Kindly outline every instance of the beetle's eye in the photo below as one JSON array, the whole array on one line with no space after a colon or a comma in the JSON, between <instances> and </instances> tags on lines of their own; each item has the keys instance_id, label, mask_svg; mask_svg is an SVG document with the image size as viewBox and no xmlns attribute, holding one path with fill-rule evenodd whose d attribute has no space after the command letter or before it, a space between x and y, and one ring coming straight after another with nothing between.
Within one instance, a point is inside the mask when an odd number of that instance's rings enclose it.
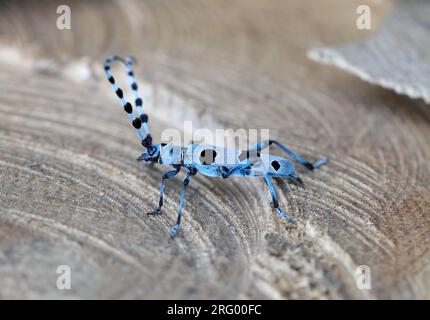
<instances>
[{"instance_id":1,"label":"beetle's eye","mask_svg":"<svg viewBox=\"0 0 430 320\"><path fill-rule=\"evenodd\" d=\"M215 162L215 159L217 155L217 153L215 150L211 149L206 149L201 151L199 160L201 164L206 165L210 165Z\"/></svg>"}]
</instances>

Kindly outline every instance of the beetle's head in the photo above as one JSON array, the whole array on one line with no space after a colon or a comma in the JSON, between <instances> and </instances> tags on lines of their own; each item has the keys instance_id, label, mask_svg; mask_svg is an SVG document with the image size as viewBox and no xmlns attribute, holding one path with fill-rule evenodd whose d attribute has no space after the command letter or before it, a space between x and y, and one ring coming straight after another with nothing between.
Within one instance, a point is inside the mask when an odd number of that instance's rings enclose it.
<instances>
[{"instance_id":1,"label":"beetle's head","mask_svg":"<svg viewBox=\"0 0 430 320\"><path fill-rule=\"evenodd\" d=\"M156 144L158 145L152 145L147 148L147 151L143 152L137 159L137 161L154 162L158 162L160 157L160 145Z\"/></svg>"}]
</instances>

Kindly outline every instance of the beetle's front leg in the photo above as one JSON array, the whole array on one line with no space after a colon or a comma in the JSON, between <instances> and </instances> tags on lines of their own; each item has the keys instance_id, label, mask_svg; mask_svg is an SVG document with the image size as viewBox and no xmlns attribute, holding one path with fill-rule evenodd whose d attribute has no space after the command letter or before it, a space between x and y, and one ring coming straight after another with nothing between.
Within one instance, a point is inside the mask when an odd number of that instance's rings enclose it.
<instances>
[{"instance_id":1,"label":"beetle's front leg","mask_svg":"<svg viewBox=\"0 0 430 320\"><path fill-rule=\"evenodd\" d=\"M178 166L173 170L169 171L164 174L163 174L160 185L160 191L159 206L154 211L146 213L149 214L155 215L160 213L163 205L164 190L164 186L165 180L169 179L173 177L178 174L181 168L182 167Z\"/></svg>"},{"instance_id":2,"label":"beetle's front leg","mask_svg":"<svg viewBox=\"0 0 430 320\"><path fill-rule=\"evenodd\" d=\"M175 237L179 229L181 221L183 206L185 195L186 189L190 181L191 176L198 174L195 168L190 168L188 172L187 172L184 180L180 198L180 202L178 210L178 215L176 224L174 226L171 231L170 237L173 238Z\"/></svg>"}]
</instances>

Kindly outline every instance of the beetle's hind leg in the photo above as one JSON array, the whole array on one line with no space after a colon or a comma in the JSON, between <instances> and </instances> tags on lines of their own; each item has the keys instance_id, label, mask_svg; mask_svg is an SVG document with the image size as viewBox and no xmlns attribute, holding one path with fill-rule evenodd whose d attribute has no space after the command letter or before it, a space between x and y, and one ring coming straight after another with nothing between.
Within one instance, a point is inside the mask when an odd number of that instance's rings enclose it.
<instances>
[{"instance_id":1,"label":"beetle's hind leg","mask_svg":"<svg viewBox=\"0 0 430 320\"><path fill-rule=\"evenodd\" d=\"M328 162L328 158L326 157L320 159L313 163L312 163L307 160L302 158L302 157L295 153L285 146L277 141L273 140L269 140L268 143L270 145L274 144L275 145L280 149L285 152L291 157L295 160L299 162L303 165L310 170L312 170L318 168L324 164Z\"/></svg>"},{"instance_id":2,"label":"beetle's hind leg","mask_svg":"<svg viewBox=\"0 0 430 320\"><path fill-rule=\"evenodd\" d=\"M164 191L165 180L169 179L173 177L178 174L180 170L180 165L173 170L169 171L164 174L163 174L160 185L160 192L159 205L154 211L146 213L149 214L153 214L151 215L159 214L163 205Z\"/></svg>"},{"instance_id":3,"label":"beetle's hind leg","mask_svg":"<svg viewBox=\"0 0 430 320\"><path fill-rule=\"evenodd\" d=\"M247 150L242 151L239 156L241 162L242 160L249 158L255 151L258 157L261 151L272 145L276 145L280 149L286 153L292 158L300 163L310 170L312 170L320 167L324 164L328 162L328 158L326 157L319 160L314 163L312 163L305 159L300 156L292 151L284 145L275 140L266 140L256 144Z\"/></svg>"},{"instance_id":4,"label":"beetle's hind leg","mask_svg":"<svg viewBox=\"0 0 430 320\"><path fill-rule=\"evenodd\" d=\"M313 164L313 165L314 168L318 168L323 165L327 163L329 161L328 158L329 157L324 157L320 159Z\"/></svg>"},{"instance_id":5,"label":"beetle's hind leg","mask_svg":"<svg viewBox=\"0 0 430 320\"><path fill-rule=\"evenodd\" d=\"M269 176L269 175L266 174L264 175L265 181L270 191L272 198L273 206L274 208L277 212L280 217L288 220L294 222L295 220L292 216L288 214L279 208L279 203L277 198L277 194L273 184Z\"/></svg>"}]
</instances>

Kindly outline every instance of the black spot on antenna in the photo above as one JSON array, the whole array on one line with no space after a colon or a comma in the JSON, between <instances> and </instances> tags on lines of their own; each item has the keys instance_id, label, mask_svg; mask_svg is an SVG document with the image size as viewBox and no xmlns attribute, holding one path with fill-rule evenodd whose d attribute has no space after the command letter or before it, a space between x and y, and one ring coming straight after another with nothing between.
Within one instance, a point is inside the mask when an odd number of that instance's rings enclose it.
<instances>
[{"instance_id":1,"label":"black spot on antenna","mask_svg":"<svg viewBox=\"0 0 430 320\"><path fill-rule=\"evenodd\" d=\"M132 113L132 106L128 101L124 106L124 108L125 112L130 113Z\"/></svg>"},{"instance_id":2,"label":"black spot on antenna","mask_svg":"<svg viewBox=\"0 0 430 320\"><path fill-rule=\"evenodd\" d=\"M141 98L137 98L135 101L136 106L142 106L142 99Z\"/></svg>"},{"instance_id":3,"label":"black spot on antenna","mask_svg":"<svg viewBox=\"0 0 430 320\"><path fill-rule=\"evenodd\" d=\"M116 91L117 96L121 99L123 98L123 92L119 87Z\"/></svg>"},{"instance_id":4,"label":"black spot on antenna","mask_svg":"<svg viewBox=\"0 0 430 320\"><path fill-rule=\"evenodd\" d=\"M114 84L115 82L113 75L112 77L111 75L108 79L111 84Z\"/></svg>"},{"instance_id":5,"label":"black spot on antenna","mask_svg":"<svg viewBox=\"0 0 430 320\"><path fill-rule=\"evenodd\" d=\"M147 123L148 121L148 115L146 114L142 114L141 113L140 118L142 122L143 123Z\"/></svg>"},{"instance_id":6,"label":"black spot on antenna","mask_svg":"<svg viewBox=\"0 0 430 320\"><path fill-rule=\"evenodd\" d=\"M133 90L137 90L138 88L136 83L134 81L131 86Z\"/></svg>"},{"instance_id":7,"label":"black spot on antenna","mask_svg":"<svg viewBox=\"0 0 430 320\"><path fill-rule=\"evenodd\" d=\"M141 127L141 122L140 118L135 118L132 122L133 126L137 129L140 129Z\"/></svg>"}]
</instances>

